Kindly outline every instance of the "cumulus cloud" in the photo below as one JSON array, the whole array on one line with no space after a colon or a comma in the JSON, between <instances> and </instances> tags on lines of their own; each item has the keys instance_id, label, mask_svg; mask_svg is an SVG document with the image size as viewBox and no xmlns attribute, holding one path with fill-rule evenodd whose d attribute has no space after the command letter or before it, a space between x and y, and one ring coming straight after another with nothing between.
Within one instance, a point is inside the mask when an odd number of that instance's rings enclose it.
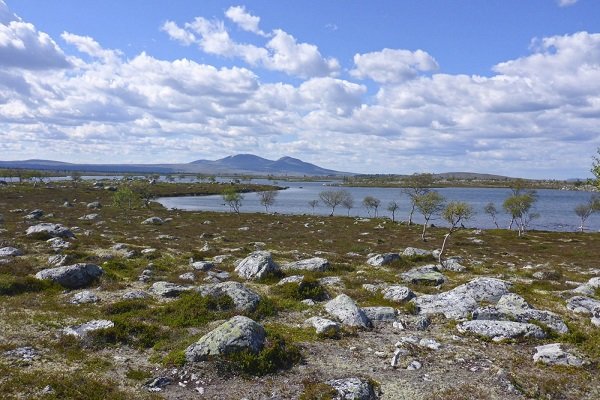
<instances>
[{"instance_id":1,"label":"cumulus cloud","mask_svg":"<svg viewBox=\"0 0 600 400\"><path fill-rule=\"evenodd\" d=\"M579 1L577 0L557 0L558 5L561 7L566 7L571 6L577 3Z\"/></svg>"},{"instance_id":2,"label":"cumulus cloud","mask_svg":"<svg viewBox=\"0 0 600 400\"><path fill-rule=\"evenodd\" d=\"M54 41L46 33L37 31L33 24L24 22L10 11L4 1L0 1L0 66L6 68L20 68L30 70L38 70L68 68L71 66L64 53Z\"/></svg>"},{"instance_id":3,"label":"cumulus cloud","mask_svg":"<svg viewBox=\"0 0 600 400\"><path fill-rule=\"evenodd\" d=\"M355 54L354 58L355 68L350 71L351 75L357 78L362 79L369 78L380 83L398 83L415 78L421 72L430 72L438 69L439 67L435 59L425 51L419 50L413 52L408 50L386 48L380 51L363 54Z\"/></svg>"},{"instance_id":4,"label":"cumulus cloud","mask_svg":"<svg viewBox=\"0 0 600 400\"><path fill-rule=\"evenodd\" d=\"M259 28L260 18L251 14L247 12L243 6L233 6L225 11L226 17L236 24L242 29L246 31L254 33L261 36L269 36Z\"/></svg>"},{"instance_id":5,"label":"cumulus cloud","mask_svg":"<svg viewBox=\"0 0 600 400\"><path fill-rule=\"evenodd\" d=\"M108 63L117 63L122 55L122 52L115 50L108 50L103 48L92 38L88 36L82 36L66 32L63 32L61 36L64 41L76 47L79 52L84 53L92 57L100 59Z\"/></svg>"}]
</instances>

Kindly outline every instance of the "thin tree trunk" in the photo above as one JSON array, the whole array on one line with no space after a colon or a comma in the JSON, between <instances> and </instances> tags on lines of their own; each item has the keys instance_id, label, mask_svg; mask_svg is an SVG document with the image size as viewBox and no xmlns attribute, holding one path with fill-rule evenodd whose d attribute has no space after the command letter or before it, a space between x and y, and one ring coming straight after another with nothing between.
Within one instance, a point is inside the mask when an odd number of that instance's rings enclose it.
<instances>
[{"instance_id":1,"label":"thin tree trunk","mask_svg":"<svg viewBox=\"0 0 600 400\"><path fill-rule=\"evenodd\" d=\"M442 261L443 255L445 249L446 243L452 232L449 232L445 235L441 250L438 257L438 262L441 266L442 265Z\"/></svg>"}]
</instances>

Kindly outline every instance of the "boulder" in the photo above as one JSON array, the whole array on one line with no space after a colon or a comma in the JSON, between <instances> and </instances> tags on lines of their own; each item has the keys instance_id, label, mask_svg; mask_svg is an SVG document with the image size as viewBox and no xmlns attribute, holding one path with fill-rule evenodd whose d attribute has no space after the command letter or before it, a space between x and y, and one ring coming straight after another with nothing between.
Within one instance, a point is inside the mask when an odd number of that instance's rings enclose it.
<instances>
[{"instance_id":1,"label":"boulder","mask_svg":"<svg viewBox=\"0 0 600 400\"><path fill-rule=\"evenodd\" d=\"M443 261L440 265L440 269L445 270L457 272L463 272L466 268L462 265L463 259L460 257L451 257Z\"/></svg>"},{"instance_id":2,"label":"boulder","mask_svg":"<svg viewBox=\"0 0 600 400\"><path fill-rule=\"evenodd\" d=\"M567 303L567 309L568 309L576 313L589 314L593 314L595 310L600 310L600 301L590 298L582 296L575 296L570 299Z\"/></svg>"},{"instance_id":3,"label":"boulder","mask_svg":"<svg viewBox=\"0 0 600 400\"><path fill-rule=\"evenodd\" d=\"M16 248L12 247L2 247L4 248L0 248L0 257L11 257L22 256L23 254L24 253L20 250Z\"/></svg>"},{"instance_id":4,"label":"boulder","mask_svg":"<svg viewBox=\"0 0 600 400\"><path fill-rule=\"evenodd\" d=\"M300 284L304 279L304 275L291 275L293 276L286 277L280 280L276 285L277 286L281 286L290 283Z\"/></svg>"},{"instance_id":5,"label":"boulder","mask_svg":"<svg viewBox=\"0 0 600 400\"><path fill-rule=\"evenodd\" d=\"M43 210L39 209L35 209L27 214L24 218L30 220L37 220L41 218L44 214Z\"/></svg>"},{"instance_id":6,"label":"boulder","mask_svg":"<svg viewBox=\"0 0 600 400\"><path fill-rule=\"evenodd\" d=\"M94 293L86 290L86 291L79 292L72 296L71 300L70 298L70 303L77 304L83 304L96 303L100 301L99 297Z\"/></svg>"},{"instance_id":7,"label":"boulder","mask_svg":"<svg viewBox=\"0 0 600 400\"><path fill-rule=\"evenodd\" d=\"M306 259L288 263L282 265L281 269L285 271L291 270L295 270L316 271L320 272L324 271L328 269L330 265L327 259L319 257L313 257L315 258Z\"/></svg>"},{"instance_id":8,"label":"boulder","mask_svg":"<svg viewBox=\"0 0 600 400\"><path fill-rule=\"evenodd\" d=\"M93 320L83 324L69 327L63 329L63 333L66 335L70 335L75 336L79 338L84 338L88 333L100 330L114 327L114 322L107 320Z\"/></svg>"},{"instance_id":9,"label":"boulder","mask_svg":"<svg viewBox=\"0 0 600 400\"><path fill-rule=\"evenodd\" d=\"M412 291L412 290L405 286L394 285L386 287L382 291L383 297L384 299L396 302L402 302L410 300L416 296Z\"/></svg>"},{"instance_id":10,"label":"boulder","mask_svg":"<svg viewBox=\"0 0 600 400\"><path fill-rule=\"evenodd\" d=\"M71 260L71 257L68 255L55 254L57 255L50 256L47 261L49 266L55 266L53 267L63 266Z\"/></svg>"},{"instance_id":11,"label":"boulder","mask_svg":"<svg viewBox=\"0 0 600 400\"><path fill-rule=\"evenodd\" d=\"M202 337L195 343L189 346L185 351L185 357L187 362L195 362L205 360L212 356L218 356L247 350L256 354L263 348L266 335L264 328L259 324L251 319L244 316L235 316Z\"/></svg>"},{"instance_id":12,"label":"boulder","mask_svg":"<svg viewBox=\"0 0 600 400\"><path fill-rule=\"evenodd\" d=\"M100 202L98 201L94 201L89 203L85 206L89 209L98 209L102 208L102 206Z\"/></svg>"},{"instance_id":13,"label":"boulder","mask_svg":"<svg viewBox=\"0 0 600 400\"><path fill-rule=\"evenodd\" d=\"M193 262L193 260L190 264L190 265L194 270L201 271L207 271L213 268L214 267L214 263L207 261L197 261Z\"/></svg>"},{"instance_id":14,"label":"boulder","mask_svg":"<svg viewBox=\"0 0 600 400\"><path fill-rule=\"evenodd\" d=\"M418 308L421 314L433 314L440 313L444 314L446 318L457 319L465 318L478 307L478 302L484 301L490 303L495 303L504 295L509 293L510 283L494 278L476 278L469 282L459 286L449 291L433 295L424 295L412 300Z\"/></svg>"},{"instance_id":15,"label":"boulder","mask_svg":"<svg viewBox=\"0 0 600 400\"><path fill-rule=\"evenodd\" d=\"M340 325L336 322L325 318L319 317L311 317L304 321L304 324L310 326L314 327L318 335L330 336L334 336L338 333L340 329Z\"/></svg>"},{"instance_id":16,"label":"boulder","mask_svg":"<svg viewBox=\"0 0 600 400\"><path fill-rule=\"evenodd\" d=\"M151 286L150 291L154 294L163 297L176 297L185 291L189 291L193 287L178 285L174 283L161 281L155 283Z\"/></svg>"},{"instance_id":17,"label":"boulder","mask_svg":"<svg viewBox=\"0 0 600 400\"><path fill-rule=\"evenodd\" d=\"M334 399L337 400L374 400L378 399L377 391L370 380L356 377L349 377L351 378L337 379L327 381L326 384L332 387L337 393Z\"/></svg>"},{"instance_id":18,"label":"boulder","mask_svg":"<svg viewBox=\"0 0 600 400\"><path fill-rule=\"evenodd\" d=\"M354 301L348 296L344 294L340 294L335 298L325 304L325 310L331 315L339 320L342 324L355 327L370 328L371 326L371 322L362 309L358 307Z\"/></svg>"},{"instance_id":19,"label":"boulder","mask_svg":"<svg viewBox=\"0 0 600 400\"><path fill-rule=\"evenodd\" d=\"M235 272L241 277L247 280L253 280L260 279L268 275L280 273L280 267L272 259L271 253L264 251L256 251L251 254L240 262L235 269Z\"/></svg>"},{"instance_id":20,"label":"boulder","mask_svg":"<svg viewBox=\"0 0 600 400\"><path fill-rule=\"evenodd\" d=\"M546 335L541 328L534 324L509 321L479 320L472 320L463 322L457 325L457 330L461 333L473 333L496 340L494 341L512 338L527 337L533 337L539 339L545 338Z\"/></svg>"},{"instance_id":21,"label":"boulder","mask_svg":"<svg viewBox=\"0 0 600 400\"><path fill-rule=\"evenodd\" d=\"M61 238L57 237L46 240L48 244L49 243L52 249L58 252L63 249L67 249L67 248L71 247L71 244Z\"/></svg>"},{"instance_id":22,"label":"boulder","mask_svg":"<svg viewBox=\"0 0 600 400\"><path fill-rule=\"evenodd\" d=\"M196 290L203 296L209 296L213 297L226 296L230 298L233 302L237 311L254 311L258 305L261 299L259 295L241 283L231 281L229 282L224 282L215 284L199 286Z\"/></svg>"},{"instance_id":23,"label":"boulder","mask_svg":"<svg viewBox=\"0 0 600 400\"><path fill-rule=\"evenodd\" d=\"M437 286L445 282L446 278L443 274L439 272L437 266L433 265L428 265L420 267L414 268L400 275L403 281L415 284L420 284Z\"/></svg>"},{"instance_id":24,"label":"boulder","mask_svg":"<svg viewBox=\"0 0 600 400\"><path fill-rule=\"evenodd\" d=\"M95 220L99 218L99 214L95 213L91 213L93 214L87 214L79 218L79 220L85 220L90 221Z\"/></svg>"},{"instance_id":25,"label":"boulder","mask_svg":"<svg viewBox=\"0 0 600 400\"><path fill-rule=\"evenodd\" d=\"M484 320L508 320L520 322L528 322L532 320L537 321L547 326L560 334L564 334L568 332L568 328L561 318L555 313L548 311L534 309L520 296L512 292L501 297L496 305L480 308L473 311L473 319Z\"/></svg>"},{"instance_id":26,"label":"boulder","mask_svg":"<svg viewBox=\"0 0 600 400\"><path fill-rule=\"evenodd\" d=\"M160 218L155 216L145 219L146 220L142 221L142 224L147 225L161 225L165 222Z\"/></svg>"},{"instance_id":27,"label":"boulder","mask_svg":"<svg viewBox=\"0 0 600 400\"><path fill-rule=\"evenodd\" d=\"M584 361L571 354L563 350L560 343L554 343L535 347L536 352L533 356L534 362L540 362L549 365L556 365L580 367L584 364Z\"/></svg>"},{"instance_id":28,"label":"boulder","mask_svg":"<svg viewBox=\"0 0 600 400\"><path fill-rule=\"evenodd\" d=\"M70 238L75 237L72 231L62 225L58 224L50 223L41 223L30 227L26 230L26 234L28 237L41 238L55 237Z\"/></svg>"},{"instance_id":29,"label":"boulder","mask_svg":"<svg viewBox=\"0 0 600 400\"><path fill-rule=\"evenodd\" d=\"M371 257L367 260L367 264L371 265L372 266L382 266L390 264L395 261L400 260L400 255L397 253L385 253L383 254L377 254Z\"/></svg>"},{"instance_id":30,"label":"boulder","mask_svg":"<svg viewBox=\"0 0 600 400\"><path fill-rule=\"evenodd\" d=\"M126 300L131 300L144 299L149 297L150 295L146 292L142 290L133 290L125 292L122 296L122 298Z\"/></svg>"},{"instance_id":31,"label":"boulder","mask_svg":"<svg viewBox=\"0 0 600 400\"><path fill-rule=\"evenodd\" d=\"M380 307L364 307L363 310L368 319L372 321L395 321L397 314L397 310L392 307L378 306Z\"/></svg>"},{"instance_id":32,"label":"boulder","mask_svg":"<svg viewBox=\"0 0 600 400\"><path fill-rule=\"evenodd\" d=\"M71 265L47 269L42 270L35 275L36 278L42 280L51 280L67 288L72 289L80 288L88 285L101 276L104 271L98 266L94 264L78 263Z\"/></svg>"},{"instance_id":33,"label":"boulder","mask_svg":"<svg viewBox=\"0 0 600 400\"><path fill-rule=\"evenodd\" d=\"M402 256L406 257L423 256L430 256L432 255L432 251L416 248L412 247L408 247L403 251Z\"/></svg>"},{"instance_id":34,"label":"boulder","mask_svg":"<svg viewBox=\"0 0 600 400\"><path fill-rule=\"evenodd\" d=\"M181 280L188 281L194 281L196 278L193 272L189 272L181 274L177 277Z\"/></svg>"}]
</instances>

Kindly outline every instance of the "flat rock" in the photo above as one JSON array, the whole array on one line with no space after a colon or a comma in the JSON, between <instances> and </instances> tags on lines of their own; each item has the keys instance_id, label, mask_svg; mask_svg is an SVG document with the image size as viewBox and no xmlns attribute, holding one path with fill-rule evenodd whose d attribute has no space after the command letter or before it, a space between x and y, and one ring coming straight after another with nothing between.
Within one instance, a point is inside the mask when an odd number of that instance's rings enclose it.
<instances>
[{"instance_id":1,"label":"flat rock","mask_svg":"<svg viewBox=\"0 0 600 400\"><path fill-rule=\"evenodd\" d=\"M42 280L51 280L69 289L77 289L88 285L100 277L104 271L98 266L94 264L79 263L71 265L47 269L42 270L35 275L36 278Z\"/></svg>"},{"instance_id":2,"label":"flat rock","mask_svg":"<svg viewBox=\"0 0 600 400\"><path fill-rule=\"evenodd\" d=\"M231 281L229 282L224 282L215 284L199 286L196 290L203 296L210 296L214 297L225 296L229 297L233 302L237 311L254 311L260 302L261 298L258 294L241 283Z\"/></svg>"},{"instance_id":3,"label":"flat rock","mask_svg":"<svg viewBox=\"0 0 600 400\"><path fill-rule=\"evenodd\" d=\"M568 309L576 313L587 314L593 314L595 310L600 310L600 301L590 298L582 296L575 296L570 299L567 303L567 309Z\"/></svg>"},{"instance_id":4,"label":"flat rock","mask_svg":"<svg viewBox=\"0 0 600 400\"><path fill-rule=\"evenodd\" d=\"M496 340L524 337L533 337L539 339L545 338L546 335L541 328L534 324L509 321L479 320L472 320L463 322L457 325L457 330L461 333L473 333Z\"/></svg>"},{"instance_id":5,"label":"flat rock","mask_svg":"<svg viewBox=\"0 0 600 400\"><path fill-rule=\"evenodd\" d=\"M431 285L436 286L441 284L445 282L446 278L443 274L439 272L437 266L433 265L428 265L420 267L414 268L408 271L401 274L401 278L406 282L416 284Z\"/></svg>"},{"instance_id":6,"label":"flat rock","mask_svg":"<svg viewBox=\"0 0 600 400\"><path fill-rule=\"evenodd\" d=\"M383 297L384 299L396 302L402 302L410 300L416 296L412 291L412 290L405 286L397 285L393 285L387 287L382 290Z\"/></svg>"},{"instance_id":7,"label":"flat rock","mask_svg":"<svg viewBox=\"0 0 600 400\"><path fill-rule=\"evenodd\" d=\"M371 257L367 260L367 264L371 265L372 266L382 266L390 264L395 261L400 260L400 255L397 253L385 253L383 254L377 254Z\"/></svg>"},{"instance_id":8,"label":"flat rock","mask_svg":"<svg viewBox=\"0 0 600 400\"><path fill-rule=\"evenodd\" d=\"M408 247L402 252L402 256L408 257L421 256L430 256L433 254L432 251L416 248L412 247Z\"/></svg>"},{"instance_id":9,"label":"flat rock","mask_svg":"<svg viewBox=\"0 0 600 400\"><path fill-rule=\"evenodd\" d=\"M4 248L0 248L0 257L11 257L22 256L23 254L24 253L20 250L16 248L12 247L2 247Z\"/></svg>"},{"instance_id":10,"label":"flat rock","mask_svg":"<svg viewBox=\"0 0 600 400\"><path fill-rule=\"evenodd\" d=\"M50 223L42 223L29 227L26 231L26 235L29 237L36 237L45 238L52 237L73 238L74 236L73 232L67 228L62 225L58 224Z\"/></svg>"},{"instance_id":11,"label":"flat rock","mask_svg":"<svg viewBox=\"0 0 600 400\"><path fill-rule=\"evenodd\" d=\"M124 293L122 296L123 299L129 300L144 299L150 297L150 295L146 292L142 290L132 290Z\"/></svg>"},{"instance_id":12,"label":"flat rock","mask_svg":"<svg viewBox=\"0 0 600 400\"><path fill-rule=\"evenodd\" d=\"M145 219L146 220L142 221L142 224L147 225L161 225L165 222L160 218L155 216Z\"/></svg>"},{"instance_id":13,"label":"flat rock","mask_svg":"<svg viewBox=\"0 0 600 400\"><path fill-rule=\"evenodd\" d=\"M79 292L72 296L71 300L70 298L70 303L77 304L85 304L96 303L100 301L99 297L93 292L89 291L85 291Z\"/></svg>"},{"instance_id":14,"label":"flat rock","mask_svg":"<svg viewBox=\"0 0 600 400\"><path fill-rule=\"evenodd\" d=\"M334 399L337 400L374 400L378 399L378 395L372 383L367 379L355 377L349 377L351 378L337 379L327 381L326 384L332 387L337 393Z\"/></svg>"},{"instance_id":15,"label":"flat rock","mask_svg":"<svg viewBox=\"0 0 600 400\"><path fill-rule=\"evenodd\" d=\"M439 313L444 314L446 318L457 319L465 318L478 307L478 302L484 301L490 303L496 303L504 295L509 293L510 283L494 278L476 278L469 282L459 286L449 291L433 295L424 295L412 300L418 308L421 314L435 314Z\"/></svg>"},{"instance_id":16,"label":"flat rock","mask_svg":"<svg viewBox=\"0 0 600 400\"><path fill-rule=\"evenodd\" d=\"M169 282L160 281L155 283L150 287L150 292L156 295L163 297L175 297L179 296L182 292L188 291L193 288L189 286L184 286Z\"/></svg>"},{"instance_id":17,"label":"flat rock","mask_svg":"<svg viewBox=\"0 0 600 400\"><path fill-rule=\"evenodd\" d=\"M213 262L205 261L194 261L196 262L191 262L190 265L194 270L201 271L207 271L213 268L214 267L214 263Z\"/></svg>"},{"instance_id":18,"label":"flat rock","mask_svg":"<svg viewBox=\"0 0 600 400\"><path fill-rule=\"evenodd\" d=\"M319 257L311 258L288 263L282 265L281 269L285 271L292 270L296 270L315 271L320 272L324 271L328 269L330 265L327 259Z\"/></svg>"},{"instance_id":19,"label":"flat rock","mask_svg":"<svg viewBox=\"0 0 600 400\"><path fill-rule=\"evenodd\" d=\"M271 253L264 251L256 251L251 254L240 262L235 269L235 272L241 277L248 280L253 280L260 279L270 274L274 274L280 272L280 267L272 259Z\"/></svg>"},{"instance_id":20,"label":"flat rock","mask_svg":"<svg viewBox=\"0 0 600 400\"><path fill-rule=\"evenodd\" d=\"M443 260L439 267L441 270L445 270L457 272L461 272L465 271L466 268L462 265L463 259L460 257L450 257L449 259Z\"/></svg>"},{"instance_id":21,"label":"flat rock","mask_svg":"<svg viewBox=\"0 0 600 400\"><path fill-rule=\"evenodd\" d=\"M374 307L363 307L362 309L369 320L374 321L388 321L392 322L396 320L397 310L392 307L378 306Z\"/></svg>"},{"instance_id":22,"label":"flat rock","mask_svg":"<svg viewBox=\"0 0 600 400\"><path fill-rule=\"evenodd\" d=\"M336 322L325 318L319 317L311 317L304 321L304 324L315 328L317 334L322 335L329 336L333 336L337 334L340 329L340 325Z\"/></svg>"},{"instance_id":23,"label":"flat rock","mask_svg":"<svg viewBox=\"0 0 600 400\"><path fill-rule=\"evenodd\" d=\"M52 249L56 251L69 248L71 247L71 244L61 238L57 237L46 240L48 244L49 243Z\"/></svg>"},{"instance_id":24,"label":"flat rock","mask_svg":"<svg viewBox=\"0 0 600 400\"><path fill-rule=\"evenodd\" d=\"M93 320L83 324L69 327L63 329L63 333L66 335L70 335L75 336L81 338L85 337L89 333L95 331L114 327L114 322L107 320Z\"/></svg>"},{"instance_id":25,"label":"flat rock","mask_svg":"<svg viewBox=\"0 0 600 400\"><path fill-rule=\"evenodd\" d=\"M280 280L276 285L277 286L281 286L290 283L294 283L299 284L304 280L304 276L302 275L291 275L293 276L286 277Z\"/></svg>"},{"instance_id":26,"label":"flat rock","mask_svg":"<svg viewBox=\"0 0 600 400\"><path fill-rule=\"evenodd\" d=\"M244 316L235 316L201 338L185 350L186 361L191 362L195 362L205 360L212 356L218 356L246 350L256 354L263 348L266 335L264 328L259 324L251 319Z\"/></svg>"},{"instance_id":27,"label":"flat rock","mask_svg":"<svg viewBox=\"0 0 600 400\"><path fill-rule=\"evenodd\" d=\"M560 343L554 343L535 347L536 352L533 356L534 362L540 362L549 365L556 365L580 367L584 364L584 361L569 353L563 350Z\"/></svg>"},{"instance_id":28,"label":"flat rock","mask_svg":"<svg viewBox=\"0 0 600 400\"><path fill-rule=\"evenodd\" d=\"M370 328L371 326L371 322L362 309L358 307L354 301L348 296L344 294L340 294L335 298L325 304L325 310L332 316L338 319L342 324L355 327Z\"/></svg>"}]
</instances>

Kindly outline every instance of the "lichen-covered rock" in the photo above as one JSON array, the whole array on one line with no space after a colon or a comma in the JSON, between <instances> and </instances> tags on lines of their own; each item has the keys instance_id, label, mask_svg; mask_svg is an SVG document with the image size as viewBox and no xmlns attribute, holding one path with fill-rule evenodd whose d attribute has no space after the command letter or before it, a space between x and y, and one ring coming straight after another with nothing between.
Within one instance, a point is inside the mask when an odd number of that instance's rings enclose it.
<instances>
[{"instance_id":1,"label":"lichen-covered rock","mask_svg":"<svg viewBox=\"0 0 600 400\"><path fill-rule=\"evenodd\" d=\"M213 262L205 261L193 261L189 264L194 270L201 271L207 271L213 268L214 267L214 263Z\"/></svg>"},{"instance_id":2,"label":"lichen-covered rock","mask_svg":"<svg viewBox=\"0 0 600 400\"><path fill-rule=\"evenodd\" d=\"M342 324L355 327L370 328L371 326L371 322L361 308L357 306L355 302L348 296L344 294L340 294L335 298L325 304L325 310L332 316L338 319Z\"/></svg>"},{"instance_id":3,"label":"lichen-covered rock","mask_svg":"<svg viewBox=\"0 0 600 400\"><path fill-rule=\"evenodd\" d=\"M240 262L235 269L235 272L241 277L248 280L253 280L260 279L270 274L274 274L280 271L279 265L274 262L270 253L265 251L256 251L251 254Z\"/></svg>"},{"instance_id":4,"label":"lichen-covered rock","mask_svg":"<svg viewBox=\"0 0 600 400\"><path fill-rule=\"evenodd\" d=\"M476 278L469 282L459 286L449 291L433 295L424 295L412 300L418 308L421 314L435 314L440 313L444 314L446 318L456 319L465 318L478 307L478 302L484 301L490 303L495 303L504 295L509 293L510 283L494 278Z\"/></svg>"},{"instance_id":5,"label":"lichen-covered rock","mask_svg":"<svg viewBox=\"0 0 600 400\"><path fill-rule=\"evenodd\" d=\"M334 399L337 400L374 400L378 399L377 389L373 385L371 381L362 378L354 377L349 378L330 380L325 383L333 388L337 393Z\"/></svg>"},{"instance_id":6,"label":"lichen-covered rock","mask_svg":"<svg viewBox=\"0 0 600 400\"><path fill-rule=\"evenodd\" d=\"M279 281L276 285L277 286L281 286L290 283L300 284L304 279L304 275L293 275L284 278Z\"/></svg>"},{"instance_id":7,"label":"lichen-covered rock","mask_svg":"<svg viewBox=\"0 0 600 400\"><path fill-rule=\"evenodd\" d=\"M41 223L30 227L26 231L26 235L30 237L46 239L50 237L54 237L71 238L75 236L72 231L62 225L58 224L50 223Z\"/></svg>"},{"instance_id":8,"label":"lichen-covered rock","mask_svg":"<svg viewBox=\"0 0 600 400\"><path fill-rule=\"evenodd\" d=\"M311 317L304 321L304 324L315 328L317 334L322 335L329 336L333 336L337 334L340 329L340 325L336 322L325 318L319 317Z\"/></svg>"},{"instance_id":9,"label":"lichen-covered rock","mask_svg":"<svg viewBox=\"0 0 600 400\"><path fill-rule=\"evenodd\" d=\"M218 356L248 350L253 353L257 353L263 348L265 340L266 334L263 327L259 324L251 319L244 316L235 316L201 338L185 350L185 357L188 362L195 362L205 360L212 356Z\"/></svg>"},{"instance_id":10,"label":"lichen-covered rock","mask_svg":"<svg viewBox=\"0 0 600 400\"><path fill-rule=\"evenodd\" d=\"M518 295L513 293L509 293L501 297L496 305L480 308L473 311L473 319L486 320L510 320L520 322L528 322L532 320L537 321L547 326L560 334L564 334L568 332L568 328L561 318L555 313L548 311L535 309L528 304L525 299Z\"/></svg>"},{"instance_id":11,"label":"lichen-covered rock","mask_svg":"<svg viewBox=\"0 0 600 400\"><path fill-rule=\"evenodd\" d=\"M377 254L371 257L367 260L367 264L371 265L372 266L382 266L390 264L395 261L399 260L401 256L397 253L385 253L383 254Z\"/></svg>"},{"instance_id":12,"label":"lichen-covered rock","mask_svg":"<svg viewBox=\"0 0 600 400\"><path fill-rule=\"evenodd\" d=\"M584 361L573 355L563 350L560 343L554 343L535 347L536 352L533 356L534 362L540 362L549 365L556 365L580 367L584 364Z\"/></svg>"},{"instance_id":13,"label":"lichen-covered rock","mask_svg":"<svg viewBox=\"0 0 600 400\"><path fill-rule=\"evenodd\" d=\"M150 297L150 295L146 292L142 290L133 290L125 292L122 296L122 298L128 300L140 299L144 299Z\"/></svg>"},{"instance_id":14,"label":"lichen-covered rock","mask_svg":"<svg viewBox=\"0 0 600 400\"><path fill-rule=\"evenodd\" d=\"M316 271L320 272L324 271L328 269L330 265L328 261L324 258L318 257L313 257L315 258L306 259L288 263L282 265L281 269L285 271L291 270L295 270Z\"/></svg>"},{"instance_id":15,"label":"lichen-covered rock","mask_svg":"<svg viewBox=\"0 0 600 400\"><path fill-rule=\"evenodd\" d=\"M70 298L70 303L77 304L85 304L96 303L100 301L99 297L93 292L86 290L85 291L79 292L72 296L71 300Z\"/></svg>"},{"instance_id":16,"label":"lichen-covered rock","mask_svg":"<svg viewBox=\"0 0 600 400\"><path fill-rule=\"evenodd\" d=\"M457 330L461 333L473 333L496 340L524 337L533 337L539 339L545 338L546 335L542 329L534 324L509 321L481 320L472 320L463 322L457 325Z\"/></svg>"},{"instance_id":17,"label":"lichen-covered rock","mask_svg":"<svg viewBox=\"0 0 600 400\"><path fill-rule=\"evenodd\" d=\"M412 247L408 247L403 251L402 256L408 257L421 256L430 256L432 255L432 251L416 248Z\"/></svg>"},{"instance_id":18,"label":"lichen-covered rock","mask_svg":"<svg viewBox=\"0 0 600 400\"><path fill-rule=\"evenodd\" d=\"M12 247L2 247L4 248L0 248L0 257L15 257L24 255L22 251L16 248Z\"/></svg>"},{"instance_id":19,"label":"lichen-covered rock","mask_svg":"<svg viewBox=\"0 0 600 400\"><path fill-rule=\"evenodd\" d=\"M93 320L83 324L69 327L62 330L65 335L70 335L75 336L80 338L84 338L88 333L100 330L114 327L114 322L107 320Z\"/></svg>"},{"instance_id":20,"label":"lichen-covered rock","mask_svg":"<svg viewBox=\"0 0 600 400\"><path fill-rule=\"evenodd\" d=\"M567 309L568 309L576 313L587 314L593 314L595 310L600 310L600 301L590 298L582 296L575 296L570 299L567 303Z\"/></svg>"},{"instance_id":21,"label":"lichen-covered rock","mask_svg":"<svg viewBox=\"0 0 600 400\"><path fill-rule=\"evenodd\" d=\"M412 290L405 286L394 285L386 287L382 291L383 297L384 299L396 302L402 302L410 300L416 296L412 291Z\"/></svg>"},{"instance_id":22,"label":"lichen-covered rock","mask_svg":"<svg viewBox=\"0 0 600 400\"><path fill-rule=\"evenodd\" d=\"M35 275L36 278L42 280L51 280L69 289L77 289L88 285L101 276L104 271L98 266L94 264L78 263L72 265L42 270Z\"/></svg>"},{"instance_id":23,"label":"lichen-covered rock","mask_svg":"<svg viewBox=\"0 0 600 400\"><path fill-rule=\"evenodd\" d=\"M241 283L231 281L229 282L225 282L214 284L201 286L197 288L198 292L203 296L210 296L214 297L225 296L229 297L233 302L237 311L254 311L260 302L261 298L258 294Z\"/></svg>"},{"instance_id":24,"label":"lichen-covered rock","mask_svg":"<svg viewBox=\"0 0 600 400\"><path fill-rule=\"evenodd\" d=\"M171 282L160 281L155 283L151 286L150 291L154 294L163 297L176 297L185 291L188 291L192 289L192 287L179 285Z\"/></svg>"},{"instance_id":25,"label":"lichen-covered rock","mask_svg":"<svg viewBox=\"0 0 600 400\"><path fill-rule=\"evenodd\" d=\"M142 220L142 224L147 225L161 225L165 222L159 217L154 216L146 219L143 222Z\"/></svg>"},{"instance_id":26,"label":"lichen-covered rock","mask_svg":"<svg viewBox=\"0 0 600 400\"><path fill-rule=\"evenodd\" d=\"M463 260L462 257L451 257L443 261L440 265L440 269L450 271L458 272L462 272L466 269L462 264Z\"/></svg>"},{"instance_id":27,"label":"lichen-covered rock","mask_svg":"<svg viewBox=\"0 0 600 400\"><path fill-rule=\"evenodd\" d=\"M403 281L414 284L433 285L439 285L445 282L446 278L443 274L439 272L437 266L433 265L428 265L420 267L414 268L400 275Z\"/></svg>"},{"instance_id":28,"label":"lichen-covered rock","mask_svg":"<svg viewBox=\"0 0 600 400\"><path fill-rule=\"evenodd\" d=\"M374 321L395 321L397 314L397 310L392 307L378 306L373 307L366 307L362 308L365 314L369 320Z\"/></svg>"}]
</instances>

